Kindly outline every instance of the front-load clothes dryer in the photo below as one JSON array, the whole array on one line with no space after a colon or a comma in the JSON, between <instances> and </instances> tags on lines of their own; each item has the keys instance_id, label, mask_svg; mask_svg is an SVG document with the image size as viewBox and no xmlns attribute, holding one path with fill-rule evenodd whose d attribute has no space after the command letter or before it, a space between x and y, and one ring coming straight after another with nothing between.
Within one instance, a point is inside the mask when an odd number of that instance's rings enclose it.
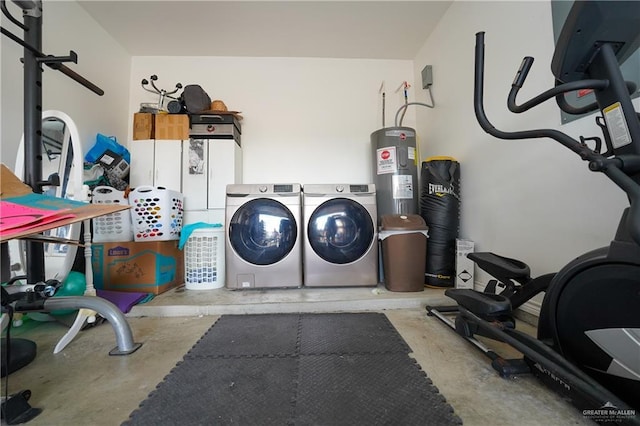
<instances>
[{"instance_id":1,"label":"front-load clothes dryer","mask_svg":"<svg viewBox=\"0 0 640 426\"><path fill-rule=\"evenodd\" d=\"M314 287L374 286L378 284L378 255L376 197L374 184L351 185L347 184L310 184L303 187L303 209L305 236L303 256L305 286Z\"/></svg>"},{"instance_id":2,"label":"front-load clothes dryer","mask_svg":"<svg viewBox=\"0 0 640 426\"><path fill-rule=\"evenodd\" d=\"M226 193L225 225L226 229L226 287L232 289L243 289L277 287L302 287L302 237L301 184L233 184L227 186Z\"/></svg>"}]
</instances>

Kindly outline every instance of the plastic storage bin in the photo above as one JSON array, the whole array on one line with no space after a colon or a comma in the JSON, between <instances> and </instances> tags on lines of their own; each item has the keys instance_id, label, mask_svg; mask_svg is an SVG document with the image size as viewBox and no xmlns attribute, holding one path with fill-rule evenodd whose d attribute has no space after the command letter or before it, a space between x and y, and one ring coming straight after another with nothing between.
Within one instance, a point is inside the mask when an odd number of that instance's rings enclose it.
<instances>
[{"instance_id":1,"label":"plastic storage bin","mask_svg":"<svg viewBox=\"0 0 640 426\"><path fill-rule=\"evenodd\" d=\"M156 241L179 240L183 219L183 195L176 191L169 190L163 187L142 186L136 188L130 192L129 197L130 211L133 227L134 241Z\"/></svg>"},{"instance_id":2,"label":"plastic storage bin","mask_svg":"<svg viewBox=\"0 0 640 426\"><path fill-rule=\"evenodd\" d=\"M92 241L96 243L107 242L124 242L133 241L133 232L130 211L124 210L97 217L92 219L93 231ZM92 204L128 205L128 201L125 197L124 192L108 186L97 186L92 193Z\"/></svg>"},{"instance_id":3,"label":"plastic storage bin","mask_svg":"<svg viewBox=\"0 0 640 426\"><path fill-rule=\"evenodd\" d=\"M225 280L224 230L221 226L220 228L213 228L195 229L188 238L184 250L185 287L190 290L206 290L224 287Z\"/></svg>"},{"instance_id":4,"label":"plastic storage bin","mask_svg":"<svg viewBox=\"0 0 640 426\"><path fill-rule=\"evenodd\" d=\"M378 237L382 240L382 252L385 287L390 291L403 292L416 292L424 290L428 228L423 218L418 215L384 215L381 219L381 230Z\"/></svg>"}]
</instances>

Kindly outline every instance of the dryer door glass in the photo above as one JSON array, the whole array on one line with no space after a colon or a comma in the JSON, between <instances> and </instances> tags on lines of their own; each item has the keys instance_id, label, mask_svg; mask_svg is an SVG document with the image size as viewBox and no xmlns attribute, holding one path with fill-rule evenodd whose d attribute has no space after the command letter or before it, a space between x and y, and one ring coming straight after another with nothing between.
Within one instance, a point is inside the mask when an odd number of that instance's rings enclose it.
<instances>
[{"instance_id":1,"label":"dryer door glass","mask_svg":"<svg viewBox=\"0 0 640 426\"><path fill-rule=\"evenodd\" d=\"M307 233L310 244L316 254L326 261L336 264L346 264L359 260L369 249L374 242L374 226L372 218L362 205L352 200L340 198L335 198L324 203L314 210L309 220Z\"/></svg>"},{"instance_id":2,"label":"dryer door glass","mask_svg":"<svg viewBox=\"0 0 640 426\"><path fill-rule=\"evenodd\" d=\"M272 199L254 199L240 206L231 219L229 230L229 241L235 252L244 260L255 265L268 265L276 263L286 257L294 247L297 237L297 226L296 221L290 210L282 204Z\"/></svg>"}]
</instances>

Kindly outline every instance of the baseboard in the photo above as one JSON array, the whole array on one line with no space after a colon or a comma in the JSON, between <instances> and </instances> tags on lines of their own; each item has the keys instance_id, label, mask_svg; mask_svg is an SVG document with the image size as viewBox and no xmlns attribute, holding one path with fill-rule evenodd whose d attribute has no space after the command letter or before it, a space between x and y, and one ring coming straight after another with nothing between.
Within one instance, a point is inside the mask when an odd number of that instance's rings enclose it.
<instances>
[{"instance_id":1,"label":"baseboard","mask_svg":"<svg viewBox=\"0 0 640 426\"><path fill-rule=\"evenodd\" d=\"M537 317L540 315L541 305L541 303L535 300L532 300L522 305L520 309L528 313Z\"/></svg>"}]
</instances>

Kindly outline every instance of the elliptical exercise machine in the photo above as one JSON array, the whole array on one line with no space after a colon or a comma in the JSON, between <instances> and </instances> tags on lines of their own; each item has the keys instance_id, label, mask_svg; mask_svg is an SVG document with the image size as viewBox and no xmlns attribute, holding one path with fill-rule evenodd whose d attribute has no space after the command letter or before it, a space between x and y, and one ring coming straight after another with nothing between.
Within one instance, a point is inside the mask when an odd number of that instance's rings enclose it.
<instances>
[{"instance_id":1,"label":"elliptical exercise machine","mask_svg":"<svg viewBox=\"0 0 640 426\"><path fill-rule=\"evenodd\" d=\"M578 141L557 130L546 129L506 132L496 129L486 117L483 106L484 56L484 32L476 33L474 109L479 125L488 133L500 139L550 138L575 152L588 163L590 170L603 173L629 196L630 206L624 210L615 237L609 246L591 251L575 259L555 274L549 274L531 279L526 263L487 252L470 254L469 258L494 277L484 292L467 289L449 289L444 293L457 302L457 306L427 307L429 314L439 318L492 359L492 366L504 377L531 372L581 410L611 410L606 421L640 424L640 313L640 115L634 110L630 95L636 90L635 84L624 81L619 67L640 45L640 2L575 1L558 40L551 67L556 80L555 87L520 105L516 104L516 97L533 63L533 58L525 57L517 73L508 97L508 109L515 113L523 112L552 98L566 113L579 114L599 110L602 115L595 120L603 132L606 148L603 153L599 139L594 150L588 147L583 137ZM515 329L513 310L541 292L545 294L540 313L537 339ZM504 359L475 338L476 334L509 344L524 355L523 360ZM564 93L582 89L592 89L597 101L581 108L570 105L564 98ZM456 313L455 324L447 317L446 313Z\"/></svg>"}]
</instances>

